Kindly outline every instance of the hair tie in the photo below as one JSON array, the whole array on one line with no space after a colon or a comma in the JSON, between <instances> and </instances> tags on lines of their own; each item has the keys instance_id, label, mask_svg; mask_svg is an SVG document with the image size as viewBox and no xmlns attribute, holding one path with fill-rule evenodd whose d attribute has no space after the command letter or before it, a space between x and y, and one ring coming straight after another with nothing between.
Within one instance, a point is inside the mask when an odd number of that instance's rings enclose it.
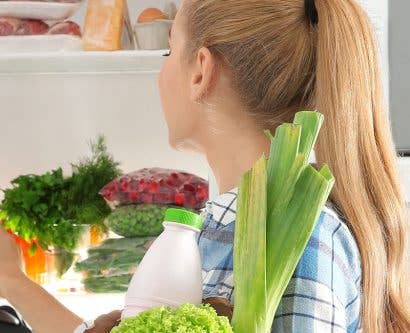
<instances>
[{"instance_id":1,"label":"hair tie","mask_svg":"<svg viewBox=\"0 0 410 333\"><path fill-rule=\"evenodd\" d=\"M319 19L318 16L318 12L315 4L315 0L305 0L305 9L306 15L311 23L311 24L315 25L318 24Z\"/></svg>"}]
</instances>

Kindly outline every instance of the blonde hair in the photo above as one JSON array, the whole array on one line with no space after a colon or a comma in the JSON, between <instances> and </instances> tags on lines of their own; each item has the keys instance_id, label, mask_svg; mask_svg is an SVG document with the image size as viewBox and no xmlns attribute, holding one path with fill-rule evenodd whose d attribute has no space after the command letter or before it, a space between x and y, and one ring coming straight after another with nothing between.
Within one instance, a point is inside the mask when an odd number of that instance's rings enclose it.
<instances>
[{"instance_id":1,"label":"blonde hair","mask_svg":"<svg viewBox=\"0 0 410 333\"><path fill-rule=\"evenodd\" d=\"M192 58L197 50L203 46L207 47L232 70L232 87L251 114L257 115L267 127L284 122L292 121L296 111L303 109L316 109L325 115L325 121L316 148L316 157L318 165L325 163L329 165L336 179L336 184L330 198L348 224L357 242L362 257L362 326L366 332L410 332L410 318L405 291L405 243L406 221L404 197L399 181L395 151L387 111L384 104L374 31L367 15L354 0L316 0L319 21L318 25L311 24L305 15L304 0L186 0L183 6L188 41L186 47L187 56Z\"/></svg>"}]
</instances>

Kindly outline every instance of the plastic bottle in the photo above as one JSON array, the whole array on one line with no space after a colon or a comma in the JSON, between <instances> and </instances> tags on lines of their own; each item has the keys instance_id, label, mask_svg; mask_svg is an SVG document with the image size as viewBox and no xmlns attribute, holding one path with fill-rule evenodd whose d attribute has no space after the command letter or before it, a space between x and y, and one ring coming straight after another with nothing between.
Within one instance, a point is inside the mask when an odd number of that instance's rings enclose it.
<instances>
[{"instance_id":1,"label":"plastic bottle","mask_svg":"<svg viewBox=\"0 0 410 333\"><path fill-rule=\"evenodd\" d=\"M141 312L158 306L168 306L175 308L185 303L198 304L202 303L202 282L201 261L196 237L202 227L203 220L201 216L185 210L172 208L167 210L165 215L164 230L160 236L155 240L139 265L132 279L126 295L125 308L122 313L122 318L136 316Z\"/></svg>"}]
</instances>

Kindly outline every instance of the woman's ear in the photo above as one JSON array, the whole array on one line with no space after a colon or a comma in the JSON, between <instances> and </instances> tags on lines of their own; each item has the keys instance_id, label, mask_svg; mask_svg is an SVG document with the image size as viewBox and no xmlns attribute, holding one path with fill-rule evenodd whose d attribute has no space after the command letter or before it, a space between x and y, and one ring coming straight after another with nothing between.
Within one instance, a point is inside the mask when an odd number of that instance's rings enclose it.
<instances>
[{"instance_id":1,"label":"woman's ear","mask_svg":"<svg viewBox=\"0 0 410 333\"><path fill-rule=\"evenodd\" d=\"M199 49L194 65L193 72L190 83L191 95L191 100L194 102L199 102L212 92L213 88L215 85L217 69L216 66L216 57L212 54L208 48L203 47Z\"/></svg>"}]
</instances>

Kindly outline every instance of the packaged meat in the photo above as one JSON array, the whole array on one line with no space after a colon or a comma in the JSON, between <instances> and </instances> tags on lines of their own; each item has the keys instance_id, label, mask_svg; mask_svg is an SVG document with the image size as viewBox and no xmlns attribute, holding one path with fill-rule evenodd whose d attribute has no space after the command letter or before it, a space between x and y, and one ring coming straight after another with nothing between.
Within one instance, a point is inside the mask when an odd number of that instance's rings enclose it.
<instances>
[{"instance_id":1,"label":"packaged meat","mask_svg":"<svg viewBox=\"0 0 410 333\"><path fill-rule=\"evenodd\" d=\"M46 33L50 27L44 22L39 20L25 19L24 20L13 18L7 18L9 17L4 18L0 17L0 36L19 35L37 35Z\"/></svg>"},{"instance_id":2,"label":"packaged meat","mask_svg":"<svg viewBox=\"0 0 410 333\"><path fill-rule=\"evenodd\" d=\"M21 25L21 20L14 18L5 17L1 17L0 20L0 36L4 36L15 35L20 27Z\"/></svg>"},{"instance_id":3,"label":"packaged meat","mask_svg":"<svg viewBox=\"0 0 410 333\"><path fill-rule=\"evenodd\" d=\"M84 43L84 50L89 51L112 51L124 49L135 49L134 41L127 3L125 0L89 0L85 22L83 39Z\"/></svg>"},{"instance_id":4,"label":"packaged meat","mask_svg":"<svg viewBox=\"0 0 410 333\"><path fill-rule=\"evenodd\" d=\"M57 34L68 35L81 36L81 30L79 26L79 25L74 22L70 21L63 21L65 22L60 22L55 24L51 27L50 28L47 33L48 34L56 35Z\"/></svg>"},{"instance_id":5,"label":"packaged meat","mask_svg":"<svg viewBox=\"0 0 410 333\"><path fill-rule=\"evenodd\" d=\"M197 176L183 171L158 168L145 168L140 170L120 177L107 184L100 192L100 193L110 205L113 208L120 206L134 204L153 204L182 206L191 209L198 210L203 207L208 198L208 182Z\"/></svg>"},{"instance_id":6,"label":"packaged meat","mask_svg":"<svg viewBox=\"0 0 410 333\"><path fill-rule=\"evenodd\" d=\"M53 0L55 1L47 0L46 1L40 0L20 0L2 1L0 0L0 17L11 17L25 19L27 18L40 20L61 21L71 17L80 7L83 1L84 0Z\"/></svg>"}]
</instances>

